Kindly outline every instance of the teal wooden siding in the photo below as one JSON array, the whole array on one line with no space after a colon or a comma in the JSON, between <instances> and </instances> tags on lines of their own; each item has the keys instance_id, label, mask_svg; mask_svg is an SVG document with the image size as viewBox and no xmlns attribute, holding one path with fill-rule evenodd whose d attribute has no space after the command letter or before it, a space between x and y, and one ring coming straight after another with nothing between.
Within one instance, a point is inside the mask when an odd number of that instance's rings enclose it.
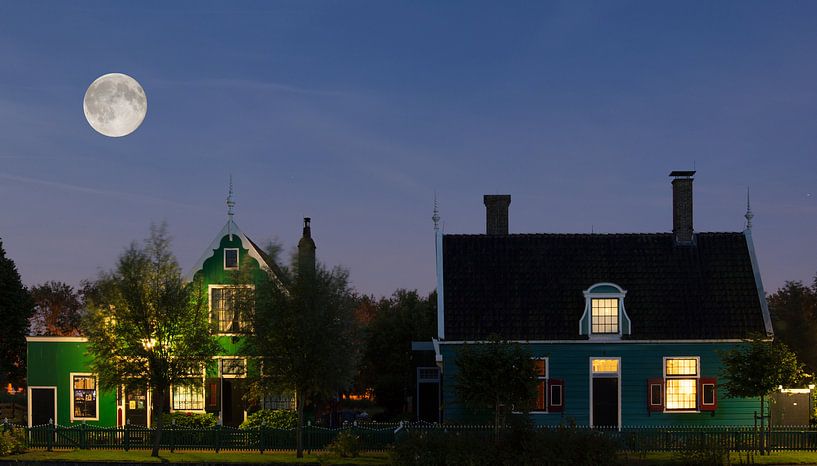
<instances>
[{"instance_id":1,"label":"teal wooden siding","mask_svg":"<svg viewBox=\"0 0 817 466\"><path fill-rule=\"evenodd\" d=\"M87 342L65 342L47 341L45 342L28 342L27 349L28 387L57 387L57 424L66 426L84 422L80 421L70 422L71 390L70 373L90 373L90 358L87 354ZM98 389L98 421L85 421L89 425L112 426L116 425L117 417L116 395L114 391L102 391Z\"/></svg>"},{"instance_id":2,"label":"teal wooden siding","mask_svg":"<svg viewBox=\"0 0 817 466\"><path fill-rule=\"evenodd\" d=\"M564 380L564 411L559 413L531 414L534 421L541 425L555 425L574 422L578 425L590 425L590 357L621 358L621 426L740 425L753 425L753 413L759 409L759 400L754 398L740 399L729 399L722 388L721 361L717 352L733 348L740 344L713 343L678 344L667 343L561 343L557 344L526 344L533 357L549 357L549 377ZM663 377L663 358L673 356L700 356L701 377L718 377L718 408L713 414L709 412L693 413L647 413L647 379ZM491 422L490 413L475 413L463 407L457 399L454 388L456 372L456 352L462 346L442 344L440 349L443 356L443 399L444 419L448 422Z\"/></svg>"}]
</instances>

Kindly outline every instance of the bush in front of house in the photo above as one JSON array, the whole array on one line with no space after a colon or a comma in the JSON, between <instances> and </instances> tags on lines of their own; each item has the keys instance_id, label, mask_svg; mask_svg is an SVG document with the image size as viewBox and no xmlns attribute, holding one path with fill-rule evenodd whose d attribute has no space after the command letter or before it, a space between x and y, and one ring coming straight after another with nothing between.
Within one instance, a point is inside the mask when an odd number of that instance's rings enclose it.
<instances>
[{"instance_id":1,"label":"bush in front of house","mask_svg":"<svg viewBox=\"0 0 817 466\"><path fill-rule=\"evenodd\" d=\"M0 430L0 456L6 456L16 454L24 453L26 449L25 437L22 429L16 429L12 428L7 431Z\"/></svg>"},{"instance_id":2,"label":"bush in front of house","mask_svg":"<svg viewBox=\"0 0 817 466\"><path fill-rule=\"evenodd\" d=\"M204 429L216 426L217 422L217 417L211 413L173 412L175 413L165 413L161 415L162 417L163 426L168 427L173 425L177 428L196 429Z\"/></svg>"},{"instance_id":3,"label":"bush in front of house","mask_svg":"<svg viewBox=\"0 0 817 466\"><path fill-rule=\"evenodd\" d=\"M238 427L241 429L253 429L262 427L280 429L294 429L297 424L297 412L293 410L261 410L249 415L246 420Z\"/></svg>"},{"instance_id":4,"label":"bush in front of house","mask_svg":"<svg viewBox=\"0 0 817 466\"><path fill-rule=\"evenodd\" d=\"M362 446L362 442L360 437L349 430L346 430L339 433L336 437L334 441L327 446L328 450L342 458L358 457Z\"/></svg>"},{"instance_id":5,"label":"bush in front of house","mask_svg":"<svg viewBox=\"0 0 817 466\"><path fill-rule=\"evenodd\" d=\"M397 442L392 451L392 459L395 465L445 465L449 464L490 465L500 464L515 465L587 465L587 466L620 464L619 452L621 448L613 439L602 432L568 427L541 429L519 427L503 432L497 440L492 431L477 432L429 431L410 432Z\"/></svg>"}]
</instances>

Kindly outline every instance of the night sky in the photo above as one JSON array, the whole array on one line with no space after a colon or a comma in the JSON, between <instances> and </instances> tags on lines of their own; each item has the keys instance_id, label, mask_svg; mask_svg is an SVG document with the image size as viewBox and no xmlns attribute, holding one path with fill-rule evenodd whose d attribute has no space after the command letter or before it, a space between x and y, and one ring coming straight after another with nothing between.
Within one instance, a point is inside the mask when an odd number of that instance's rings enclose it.
<instances>
[{"instance_id":1,"label":"night sky","mask_svg":"<svg viewBox=\"0 0 817 466\"><path fill-rule=\"evenodd\" d=\"M28 286L55 279L74 284L112 266L127 244L147 236L150 223L167 220L181 267L189 269L226 221L225 201L230 173L234 178L237 225L258 243L277 237L288 251L297 244L303 216L310 216L321 262L349 267L353 284L360 292L386 296L398 288L433 289L435 281L431 214L436 189L446 233L483 233L485 219L482 194L511 193L510 232L657 232L671 230L671 170L695 169L695 226L697 231L742 231L748 184L751 188L755 243L766 290L774 291L786 280L812 280L817 263L817 1L581 2L211 2L161 2L0 2L0 237ZM108 138L95 132L84 119L81 99L95 77L117 71L138 79L148 96L148 115L139 130L123 138Z\"/></svg>"}]
</instances>

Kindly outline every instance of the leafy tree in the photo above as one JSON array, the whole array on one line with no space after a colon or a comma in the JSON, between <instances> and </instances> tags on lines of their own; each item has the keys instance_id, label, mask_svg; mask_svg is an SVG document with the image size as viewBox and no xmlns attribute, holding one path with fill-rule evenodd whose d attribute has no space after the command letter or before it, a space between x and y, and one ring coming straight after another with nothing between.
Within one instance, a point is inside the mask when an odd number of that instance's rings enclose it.
<instances>
[{"instance_id":1,"label":"leafy tree","mask_svg":"<svg viewBox=\"0 0 817 466\"><path fill-rule=\"evenodd\" d=\"M277 392L291 392L295 394L298 417L297 428L297 457L303 457L303 432L305 404L330 396L351 382L357 362L357 353L354 345L356 329L353 316L354 301L348 282L348 272L338 268L327 270L321 266L311 270L305 269L303 258L297 258L291 269L300 271L297 275L278 280L273 277L257 286L255 300L255 312L252 318L253 333L247 339L246 350L249 355L260 357L264 366L254 382L256 391Z\"/></svg>"},{"instance_id":2,"label":"leafy tree","mask_svg":"<svg viewBox=\"0 0 817 466\"><path fill-rule=\"evenodd\" d=\"M83 303L78 293L69 285L62 282L50 281L31 288L31 295L35 304L35 311L31 320L32 326L32 333L39 335L56 336L75 336L80 335L80 324L82 313Z\"/></svg>"},{"instance_id":3,"label":"leafy tree","mask_svg":"<svg viewBox=\"0 0 817 466\"><path fill-rule=\"evenodd\" d=\"M385 408L387 414L394 415L403 413L407 396L414 394L416 375L412 361L411 341L430 341L436 334L436 293L422 297L415 291L401 290L396 291L391 298L384 298L374 304L367 298L357 306L358 320L369 320L365 330L365 349L363 353L359 384L373 389L376 403Z\"/></svg>"},{"instance_id":4,"label":"leafy tree","mask_svg":"<svg viewBox=\"0 0 817 466\"><path fill-rule=\"evenodd\" d=\"M13 261L7 257L1 240L0 243L0 314L4 320L0 328L0 378L13 383L21 383L25 375L25 351L26 347L25 336L29 328L29 319L33 311L33 303L27 290L22 284L20 276Z\"/></svg>"},{"instance_id":5,"label":"leafy tree","mask_svg":"<svg viewBox=\"0 0 817 466\"><path fill-rule=\"evenodd\" d=\"M817 327L817 276L811 287L805 286L802 282L790 281L768 298L771 316L776 338L783 342L797 354L799 360L805 363L808 371L813 374L817 371Z\"/></svg>"},{"instance_id":6,"label":"leafy tree","mask_svg":"<svg viewBox=\"0 0 817 466\"><path fill-rule=\"evenodd\" d=\"M460 401L467 406L475 409L490 408L494 410L494 427L497 434L500 426L504 425L504 419L509 409L513 407L521 411L528 411L535 396L536 382L533 362L530 354L521 344L505 342L493 336L488 343L465 344L457 355L455 362L457 370L454 389Z\"/></svg>"},{"instance_id":7,"label":"leafy tree","mask_svg":"<svg viewBox=\"0 0 817 466\"><path fill-rule=\"evenodd\" d=\"M723 368L722 376L727 380L723 385L728 397L739 398L760 397L760 412L763 416L765 398L777 390L779 386L792 386L801 382L803 376L802 365L797 359L796 355L782 342L773 342L757 337L748 342L748 344L721 353ZM761 417L761 432L764 432L764 417ZM765 451L762 440L761 445L761 452Z\"/></svg>"},{"instance_id":8,"label":"leafy tree","mask_svg":"<svg viewBox=\"0 0 817 466\"><path fill-rule=\"evenodd\" d=\"M151 227L151 234L140 247L135 242L121 255L114 270L100 275L89 296L89 311L83 322L83 329L89 340L89 351L93 356L91 367L98 376L101 389L112 390L123 385L128 389L150 387L153 392L153 415L156 428L152 456L157 456L162 432L162 409L171 385L187 385L194 382L190 374L200 374L204 365L220 349L217 341L211 334L206 296L199 283L185 283L176 260L170 250L170 241L165 225Z\"/></svg>"}]
</instances>

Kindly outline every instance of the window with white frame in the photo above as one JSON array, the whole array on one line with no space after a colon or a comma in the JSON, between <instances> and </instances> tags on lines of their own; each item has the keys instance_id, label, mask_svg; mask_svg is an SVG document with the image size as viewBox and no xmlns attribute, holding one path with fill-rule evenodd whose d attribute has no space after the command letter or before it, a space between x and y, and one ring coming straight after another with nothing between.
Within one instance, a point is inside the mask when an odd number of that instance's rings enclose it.
<instances>
[{"instance_id":1,"label":"window with white frame","mask_svg":"<svg viewBox=\"0 0 817 466\"><path fill-rule=\"evenodd\" d=\"M293 396L286 394L267 394L262 397L261 404L262 409L271 410L288 410L295 409L295 399Z\"/></svg>"},{"instance_id":2,"label":"window with white frame","mask_svg":"<svg viewBox=\"0 0 817 466\"><path fill-rule=\"evenodd\" d=\"M193 411L204 410L204 388L203 383L200 379L196 379L190 384L178 384L174 385L172 395L173 401L172 406L173 410L184 411Z\"/></svg>"},{"instance_id":3,"label":"window with white frame","mask_svg":"<svg viewBox=\"0 0 817 466\"><path fill-rule=\"evenodd\" d=\"M98 419L97 386L97 382L96 377L90 374L71 374L71 390L72 420L93 420Z\"/></svg>"},{"instance_id":4,"label":"window with white frame","mask_svg":"<svg viewBox=\"0 0 817 466\"><path fill-rule=\"evenodd\" d=\"M547 358L534 358L533 363L534 371L537 383L536 388L536 397L532 411L537 412L543 412L547 411L548 369L548 363Z\"/></svg>"},{"instance_id":5,"label":"window with white frame","mask_svg":"<svg viewBox=\"0 0 817 466\"><path fill-rule=\"evenodd\" d=\"M692 411L697 410L697 398L698 380L700 376L699 363L699 357L665 357L664 362L665 390L665 409L668 411Z\"/></svg>"},{"instance_id":6,"label":"window with white frame","mask_svg":"<svg viewBox=\"0 0 817 466\"><path fill-rule=\"evenodd\" d=\"M621 336L631 334L631 322L625 309L624 301L627 291L614 283L602 282L593 285L583 292L585 299L585 309L579 321L579 335L587 335L590 339L609 340L618 340Z\"/></svg>"},{"instance_id":7,"label":"window with white frame","mask_svg":"<svg viewBox=\"0 0 817 466\"><path fill-rule=\"evenodd\" d=\"M224 248L224 270L239 270L239 248Z\"/></svg>"},{"instance_id":8,"label":"window with white frame","mask_svg":"<svg viewBox=\"0 0 817 466\"><path fill-rule=\"evenodd\" d=\"M210 285L210 310L211 320L217 327L219 333L244 333L247 329L247 318L249 313L254 305L254 287L250 286L226 286Z\"/></svg>"},{"instance_id":9,"label":"window with white frame","mask_svg":"<svg viewBox=\"0 0 817 466\"><path fill-rule=\"evenodd\" d=\"M226 378L242 378L246 376L246 359L242 358L220 358L221 366L221 375Z\"/></svg>"},{"instance_id":10,"label":"window with white frame","mask_svg":"<svg viewBox=\"0 0 817 466\"><path fill-rule=\"evenodd\" d=\"M619 334L619 302L618 298L591 298L591 332L594 334Z\"/></svg>"}]
</instances>

